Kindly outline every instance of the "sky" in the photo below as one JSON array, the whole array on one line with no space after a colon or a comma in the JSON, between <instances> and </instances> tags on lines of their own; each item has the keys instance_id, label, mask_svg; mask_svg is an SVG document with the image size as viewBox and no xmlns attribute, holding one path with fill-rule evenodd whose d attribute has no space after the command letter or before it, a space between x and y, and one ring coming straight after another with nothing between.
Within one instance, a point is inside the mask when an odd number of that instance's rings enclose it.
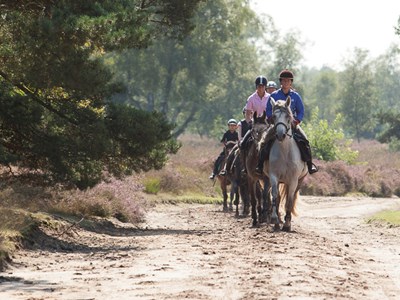
<instances>
[{"instance_id":1,"label":"sky","mask_svg":"<svg viewBox=\"0 0 400 300\"><path fill-rule=\"evenodd\" d=\"M281 35L296 29L301 35L301 40L307 41L307 45L303 52L305 66L319 68L326 66L339 70L343 67L343 60L350 57L355 47L369 51L369 58L374 58L386 52L393 43L400 46L400 36L395 34L394 26L397 26L400 15L400 0L384 0L378 1L354 0L250 0L250 7L258 14L268 14L272 17L277 28Z\"/></svg>"}]
</instances>

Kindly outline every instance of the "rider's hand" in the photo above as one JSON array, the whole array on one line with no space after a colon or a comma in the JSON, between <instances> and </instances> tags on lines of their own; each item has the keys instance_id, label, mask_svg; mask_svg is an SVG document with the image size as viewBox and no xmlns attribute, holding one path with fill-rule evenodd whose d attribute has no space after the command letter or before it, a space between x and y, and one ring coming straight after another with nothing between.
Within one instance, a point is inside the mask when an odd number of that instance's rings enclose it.
<instances>
[{"instance_id":1,"label":"rider's hand","mask_svg":"<svg viewBox=\"0 0 400 300\"><path fill-rule=\"evenodd\" d=\"M300 121L296 119L293 119L292 124L293 127L295 127L300 124Z\"/></svg>"}]
</instances>

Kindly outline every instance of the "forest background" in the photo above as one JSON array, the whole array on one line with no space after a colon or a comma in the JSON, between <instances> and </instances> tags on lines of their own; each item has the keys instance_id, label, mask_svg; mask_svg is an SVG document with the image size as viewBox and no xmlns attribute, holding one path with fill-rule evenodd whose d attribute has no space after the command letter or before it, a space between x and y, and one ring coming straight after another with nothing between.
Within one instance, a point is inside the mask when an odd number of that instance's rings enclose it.
<instances>
[{"instance_id":1,"label":"forest background","mask_svg":"<svg viewBox=\"0 0 400 300\"><path fill-rule=\"evenodd\" d=\"M175 195L187 194L187 198L218 197L218 187L204 193L204 172L211 169L212 161L218 153L218 141L226 129L226 121L232 117L240 119L246 99L254 90L254 79L260 73L277 82L279 71L285 67L295 72L294 86L304 99L306 110L303 127L309 136L314 155L322 167L317 179L310 176L302 192L319 195L341 195L347 193L361 193L373 196L399 196L398 163L397 153L400 149L400 113L398 100L400 71L399 49L395 44L379 57L371 59L368 50L355 48L339 72L324 66L320 69L310 68L302 64L304 45L298 33L282 35L275 27L273 17L259 19L246 0L195 1L176 0L164 1L61 1L56 3L47 0L19 1L0 1L0 162L2 166L1 207L3 216L22 216L21 227L32 215L14 210L24 208L29 212L48 211L78 215L116 216L129 221L140 220L139 203L144 196L135 197L137 189L147 191L147 195L164 191ZM166 177L161 175L171 166L174 158L193 144L200 149L199 141L215 151L197 153L200 159L181 165ZM164 184L187 176L189 166L197 166L196 181L186 186ZM374 158L364 159L366 148L377 150ZM10 228L10 219L2 218L1 228ZM381 34L400 35L400 22L393 31ZM383 161L379 154L390 160L391 164L370 164Z\"/></svg>"}]
</instances>

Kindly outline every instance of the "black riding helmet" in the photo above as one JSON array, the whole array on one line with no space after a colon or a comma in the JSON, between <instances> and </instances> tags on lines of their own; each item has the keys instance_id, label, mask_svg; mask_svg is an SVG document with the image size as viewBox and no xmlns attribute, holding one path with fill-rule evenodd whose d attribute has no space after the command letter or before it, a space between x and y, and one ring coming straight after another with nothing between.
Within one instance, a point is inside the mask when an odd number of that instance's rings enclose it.
<instances>
[{"instance_id":1,"label":"black riding helmet","mask_svg":"<svg viewBox=\"0 0 400 300\"><path fill-rule=\"evenodd\" d=\"M255 81L256 88L258 85L262 85L266 86L268 80L266 80L268 79L264 76L261 75L257 77Z\"/></svg>"}]
</instances>

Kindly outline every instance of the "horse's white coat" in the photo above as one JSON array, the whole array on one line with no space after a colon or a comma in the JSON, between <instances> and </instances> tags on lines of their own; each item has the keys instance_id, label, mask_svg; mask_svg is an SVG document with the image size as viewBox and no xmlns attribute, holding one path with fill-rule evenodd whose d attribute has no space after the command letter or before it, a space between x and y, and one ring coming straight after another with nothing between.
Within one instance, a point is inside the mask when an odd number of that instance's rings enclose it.
<instances>
[{"instance_id":1,"label":"horse's white coat","mask_svg":"<svg viewBox=\"0 0 400 300\"><path fill-rule=\"evenodd\" d=\"M291 214L294 213L295 206L301 182L308 173L306 164L301 158L300 151L292 135L291 123L293 118L290 109L291 100L289 96L286 101L280 100L276 101L272 98L270 99L273 109L276 138L270 150L269 159L264 162L264 173L269 177L271 189L272 201L272 219L276 224L279 219L278 215L279 201L283 201L286 197L285 211L286 210L284 229L290 230L291 222ZM282 189L279 188L279 184L283 184Z\"/></svg>"}]
</instances>

